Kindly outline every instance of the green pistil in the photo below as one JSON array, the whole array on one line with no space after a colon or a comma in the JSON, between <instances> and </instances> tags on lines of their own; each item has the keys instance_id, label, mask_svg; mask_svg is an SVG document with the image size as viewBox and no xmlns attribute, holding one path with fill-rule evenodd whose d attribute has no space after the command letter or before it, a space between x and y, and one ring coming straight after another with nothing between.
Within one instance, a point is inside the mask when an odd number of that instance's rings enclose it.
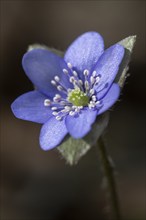
<instances>
[{"instance_id":1,"label":"green pistil","mask_svg":"<svg viewBox=\"0 0 146 220\"><path fill-rule=\"evenodd\" d=\"M77 88L78 89L75 89L70 92L69 91L68 97L68 101L70 102L75 106L87 106L89 102L89 98L84 92Z\"/></svg>"}]
</instances>

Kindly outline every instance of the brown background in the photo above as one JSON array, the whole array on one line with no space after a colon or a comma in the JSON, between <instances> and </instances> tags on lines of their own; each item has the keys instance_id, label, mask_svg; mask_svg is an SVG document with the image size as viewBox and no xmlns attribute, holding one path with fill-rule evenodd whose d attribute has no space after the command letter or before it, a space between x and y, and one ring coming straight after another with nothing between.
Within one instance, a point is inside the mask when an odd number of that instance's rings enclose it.
<instances>
[{"instance_id":1,"label":"brown background","mask_svg":"<svg viewBox=\"0 0 146 220\"><path fill-rule=\"evenodd\" d=\"M10 109L10 105L17 96L32 89L32 85L23 72L21 65L21 59L29 44L40 43L62 50L65 50L75 37L84 32L93 30L101 33L105 40L106 47L111 45L130 35L137 35L137 41L130 66L130 76L127 81L119 102L111 113L110 122L106 134L106 138L108 145L108 150L115 162L118 173L117 178L122 212L125 220L144 220L146 216L145 209L145 107L144 97L145 93L145 56L146 58L145 24L146 8L145 1L52 1L13 1L1 1L1 74L0 87L2 96L1 101L1 175L1 220L77 220L82 219L86 220L103 219L107 219L106 214L104 193L101 187L101 174L97 154L97 150L93 148L79 163L76 167L69 167L61 158L56 149L45 153L40 149L38 139L39 135L40 125L29 122L19 120L14 117Z\"/></svg>"}]
</instances>

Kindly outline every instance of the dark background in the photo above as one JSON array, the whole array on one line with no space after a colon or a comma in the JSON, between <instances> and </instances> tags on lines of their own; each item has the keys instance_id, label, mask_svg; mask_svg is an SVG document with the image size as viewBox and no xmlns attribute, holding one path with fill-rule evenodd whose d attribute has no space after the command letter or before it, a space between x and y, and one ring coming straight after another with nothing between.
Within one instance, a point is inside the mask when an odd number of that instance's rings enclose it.
<instances>
[{"instance_id":1,"label":"dark background","mask_svg":"<svg viewBox=\"0 0 146 220\"><path fill-rule=\"evenodd\" d=\"M116 165L118 186L122 212L125 220L143 220L146 218L145 207L146 203L145 178L145 85L146 78L145 73L146 41L145 42L146 24L145 20L146 14L146 8L145 1L52 1L26 1L1 1L1 74L0 87L2 96L0 104L1 126L1 220L77 220L81 219L88 220L107 219L106 215L104 191L101 186L101 173L98 158L98 153L96 149L92 148L87 155L82 158L78 165L74 167L68 166L58 153L56 149L44 153L40 148L38 140L39 135L40 125L16 119L11 112L10 105L15 98L33 88L31 83L24 74L21 64L21 59L29 44L39 43L47 45L64 51L68 46L76 37L84 32L93 30L99 32L104 38L106 47L111 45L130 35L137 35L137 41L130 66L130 77L128 78L120 99L111 113L110 122L105 137L108 144L108 150L112 156Z\"/></svg>"}]
</instances>

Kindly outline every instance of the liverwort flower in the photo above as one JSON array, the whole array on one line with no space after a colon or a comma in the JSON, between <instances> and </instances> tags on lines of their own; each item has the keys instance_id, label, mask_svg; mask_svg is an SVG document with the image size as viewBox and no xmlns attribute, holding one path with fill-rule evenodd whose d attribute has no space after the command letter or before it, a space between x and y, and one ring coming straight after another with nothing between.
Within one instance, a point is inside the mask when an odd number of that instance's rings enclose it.
<instances>
[{"instance_id":1,"label":"liverwort flower","mask_svg":"<svg viewBox=\"0 0 146 220\"><path fill-rule=\"evenodd\" d=\"M119 44L115 44L104 51L104 43L101 35L95 32L87 32L76 39L69 47L65 53L64 58L60 57L46 49L34 49L26 53L23 57L22 64L26 74L35 86L36 90L24 94L17 98L12 104L12 111L16 117L22 119L43 124L40 135L40 144L42 149L47 150L51 149L59 145L64 138L69 133L74 139L83 138L92 129L92 125L98 116L110 108L118 99L120 92L120 88L118 84L114 82L124 55L124 47Z\"/></svg>"}]
</instances>

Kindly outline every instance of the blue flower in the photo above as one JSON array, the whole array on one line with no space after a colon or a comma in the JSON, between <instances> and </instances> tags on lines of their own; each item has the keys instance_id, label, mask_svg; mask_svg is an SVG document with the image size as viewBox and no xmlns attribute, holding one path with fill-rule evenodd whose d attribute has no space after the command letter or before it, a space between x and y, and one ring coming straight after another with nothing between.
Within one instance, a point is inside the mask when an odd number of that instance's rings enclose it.
<instances>
[{"instance_id":1,"label":"blue flower","mask_svg":"<svg viewBox=\"0 0 146 220\"><path fill-rule=\"evenodd\" d=\"M115 78L124 55L124 47L118 44L115 44L104 51L104 43L101 35L95 32L87 32L76 39L67 50L64 56L64 59L46 49L34 49L26 53L23 58L22 64L26 74L35 86L36 90L24 94L19 97L13 102L11 107L14 114L17 118L43 124L40 134L40 144L42 149L47 150L51 149L59 145L64 138L69 133L74 138L83 138L91 129L92 125L95 121L96 117L110 108L115 103L119 96L120 92L120 88L118 84L114 82Z\"/></svg>"}]
</instances>

